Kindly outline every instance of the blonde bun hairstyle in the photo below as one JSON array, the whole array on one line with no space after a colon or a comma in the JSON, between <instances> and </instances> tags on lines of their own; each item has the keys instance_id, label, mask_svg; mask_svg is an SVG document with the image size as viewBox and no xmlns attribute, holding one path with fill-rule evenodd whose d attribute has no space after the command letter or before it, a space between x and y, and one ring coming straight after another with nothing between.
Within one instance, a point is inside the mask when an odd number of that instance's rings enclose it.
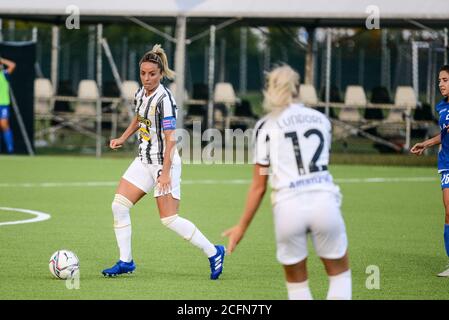
<instances>
[{"instance_id":1,"label":"blonde bun hairstyle","mask_svg":"<svg viewBox=\"0 0 449 320\"><path fill-rule=\"evenodd\" d=\"M275 68L267 74L265 91L263 91L264 97L263 106L266 111L276 113L282 111L298 98L299 93L300 75L288 65L282 65Z\"/></svg>"},{"instance_id":2,"label":"blonde bun hairstyle","mask_svg":"<svg viewBox=\"0 0 449 320\"><path fill-rule=\"evenodd\" d=\"M144 54L139 63L139 67L142 63L146 62L150 62L158 64L159 67L163 76L171 80L175 78L175 72L169 68L168 64L168 60L164 50L161 46L160 44L157 44L153 46L152 50L151 50Z\"/></svg>"}]
</instances>

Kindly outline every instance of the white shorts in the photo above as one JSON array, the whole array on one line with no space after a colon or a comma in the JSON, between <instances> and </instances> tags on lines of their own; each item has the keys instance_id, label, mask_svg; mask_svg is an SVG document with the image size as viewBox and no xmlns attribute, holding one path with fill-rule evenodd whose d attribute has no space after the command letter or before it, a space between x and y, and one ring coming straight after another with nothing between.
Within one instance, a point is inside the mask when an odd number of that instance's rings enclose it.
<instances>
[{"instance_id":1,"label":"white shorts","mask_svg":"<svg viewBox=\"0 0 449 320\"><path fill-rule=\"evenodd\" d=\"M157 185L157 179L162 169L163 165L153 164L148 164L142 163L139 157L136 157L122 177L124 179L131 183L146 193L148 193L154 187L154 197L158 197L164 195L163 193L159 192ZM171 184L171 190L165 194L172 194L173 198L180 200L181 196L180 184L181 182L181 163L177 164L172 164L170 172Z\"/></svg>"},{"instance_id":2,"label":"white shorts","mask_svg":"<svg viewBox=\"0 0 449 320\"><path fill-rule=\"evenodd\" d=\"M310 233L314 247L318 256L327 259L338 259L343 257L348 247L345 225L340 210L341 194L327 191L314 191L304 193L277 203L273 206L275 232L277 247L277 260L284 265L290 265L295 264L303 260L308 256L307 243L307 234Z\"/></svg>"}]
</instances>

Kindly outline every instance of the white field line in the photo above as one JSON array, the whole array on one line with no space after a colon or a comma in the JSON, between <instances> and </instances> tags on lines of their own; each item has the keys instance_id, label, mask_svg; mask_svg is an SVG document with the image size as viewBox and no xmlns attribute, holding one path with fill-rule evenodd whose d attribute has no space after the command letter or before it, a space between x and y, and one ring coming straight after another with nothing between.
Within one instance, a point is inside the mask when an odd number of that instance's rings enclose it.
<instances>
[{"instance_id":1,"label":"white field line","mask_svg":"<svg viewBox=\"0 0 449 320\"><path fill-rule=\"evenodd\" d=\"M36 216L34 218L23 220L14 221L2 222L1 221L0 226L9 225L14 225L18 224L31 223L38 222L50 219L50 214L38 211L25 209L18 208L0 207L1 212L2 211L13 211L31 214Z\"/></svg>"},{"instance_id":2,"label":"white field line","mask_svg":"<svg viewBox=\"0 0 449 320\"><path fill-rule=\"evenodd\" d=\"M118 185L118 181L90 181L86 182L41 182L33 183L29 182L23 183L0 183L0 188L31 188L76 187L110 187ZM387 183L410 182L430 182L439 181L439 176L424 176L422 177L392 177L384 178L386 177L363 178L342 178L333 180L338 184L365 183ZM214 184L229 185L248 184L252 181L243 179L217 180L210 179L208 180L182 180L181 184L186 185L212 185Z\"/></svg>"}]
</instances>

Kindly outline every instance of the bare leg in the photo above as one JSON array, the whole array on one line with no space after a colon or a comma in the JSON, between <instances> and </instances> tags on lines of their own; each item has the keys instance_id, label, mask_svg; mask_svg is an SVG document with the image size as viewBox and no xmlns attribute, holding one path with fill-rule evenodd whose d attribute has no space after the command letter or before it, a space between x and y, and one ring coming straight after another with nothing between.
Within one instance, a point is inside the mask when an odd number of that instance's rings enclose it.
<instances>
[{"instance_id":1,"label":"bare leg","mask_svg":"<svg viewBox=\"0 0 449 320\"><path fill-rule=\"evenodd\" d=\"M443 198L443 202L445 209L445 224L449 224L449 189L447 188L446 188L442 190Z\"/></svg>"},{"instance_id":2,"label":"bare leg","mask_svg":"<svg viewBox=\"0 0 449 320\"><path fill-rule=\"evenodd\" d=\"M329 276L334 276L349 270L349 264L348 253L346 252L344 256L342 258L338 259L327 259L321 258L322 261L324 265L326 272Z\"/></svg>"},{"instance_id":3,"label":"bare leg","mask_svg":"<svg viewBox=\"0 0 449 320\"><path fill-rule=\"evenodd\" d=\"M161 219L174 215L178 213L179 205L179 201L180 200L173 198L171 194L167 194L167 195L160 196L156 198L157 205L159 210L159 214Z\"/></svg>"},{"instance_id":4,"label":"bare leg","mask_svg":"<svg viewBox=\"0 0 449 320\"><path fill-rule=\"evenodd\" d=\"M8 153L12 153L14 150L14 145L12 132L9 125L8 119L0 119L0 126L2 133L4 141L5 141L6 147Z\"/></svg>"},{"instance_id":5,"label":"bare leg","mask_svg":"<svg viewBox=\"0 0 449 320\"><path fill-rule=\"evenodd\" d=\"M116 194L120 194L122 195L134 204L136 204L146 193L125 179L121 178L121 179L118 186L116 190Z\"/></svg>"},{"instance_id":6,"label":"bare leg","mask_svg":"<svg viewBox=\"0 0 449 320\"><path fill-rule=\"evenodd\" d=\"M350 300L352 297L352 282L351 273L349 268L349 264L348 253L346 252L342 258L336 259L326 259L322 258L322 260L329 278L329 289L327 297L328 300Z\"/></svg>"},{"instance_id":7,"label":"bare leg","mask_svg":"<svg viewBox=\"0 0 449 320\"><path fill-rule=\"evenodd\" d=\"M9 129L9 124L8 119L0 119L0 127L1 131L7 131L5 130Z\"/></svg>"},{"instance_id":8,"label":"bare leg","mask_svg":"<svg viewBox=\"0 0 449 320\"><path fill-rule=\"evenodd\" d=\"M306 281L308 277L307 273L306 262L307 258L296 264L292 265L285 265L283 266L287 282L301 282Z\"/></svg>"},{"instance_id":9,"label":"bare leg","mask_svg":"<svg viewBox=\"0 0 449 320\"><path fill-rule=\"evenodd\" d=\"M289 300L313 300L308 284L306 262L307 258L298 263L291 265L283 265L285 276L287 282L287 286L288 296Z\"/></svg>"},{"instance_id":10,"label":"bare leg","mask_svg":"<svg viewBox=\"0 0 449 320\"><path fill-rule=\"evenodd\" d=\"M446 189L443 189L443 202L445 209L445 222L444 239L447 256L449 256L449 190L448 188L444 188Z\"/></svg>"}]
</instances>

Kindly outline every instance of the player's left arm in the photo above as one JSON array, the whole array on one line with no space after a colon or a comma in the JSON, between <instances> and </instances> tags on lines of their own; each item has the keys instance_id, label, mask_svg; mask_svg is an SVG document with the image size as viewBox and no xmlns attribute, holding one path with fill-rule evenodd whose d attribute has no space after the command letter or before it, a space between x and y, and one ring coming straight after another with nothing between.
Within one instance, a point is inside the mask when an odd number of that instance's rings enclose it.
<instances>
[{"instance_id":1,"label":"player's left arm","mask_svg":"<svg viewBox=\"0 0 449 320\"><path fill-rule=\"evenodd\" d=\"M162 101L162 103L160 107L163 117L161 125L163 132L165 140L165 145L163 165L162 171L160 176L158 180L159 188L163 193L168 192L171 187L170 171L176 146L175 132L176 128L176 116L172 104L167 101L166 102Z\"/></svg>"},{"instance_id":2,"label":"player's left arm","mask_svg":"<svg viewBox=\"0 0 449 320\"><path fill-rule=\"evenodd\" d=\"M175 130L165 130L164 133L166 145L165 152L164 150L163 166L161 174L158 180L160 190L165 193L169 191L171 186L170 171L171 166L176 144L174 137Z\"/></svg>"},{"instance_id":3,"label":"player's left arm","mask_svg":"<svg viewBox=\"0 0 449 320\"><path fill-rule=\"evenodd\" d=\"M16 67L16 63L10 60L4 58L0 58L0 63L6 66L7 68L6 70L8 74L12 74Z\"/></svg>"},{"instance_id":4,"label":"player's left arm","mask_svg":"<svg viewBox=\"0 0 449 320\"><path fill-rule=\"evenodd\" d=\"M257 211L261 203L266 190L268 175L268 166L259 164L255 164L253 174L253 179L247 195L245 208L238 224L222 233L222 236L225 236L229 238L227 249L227 252L232 253L237 245L243 237Z\"/></svg>"}]
</instances>

